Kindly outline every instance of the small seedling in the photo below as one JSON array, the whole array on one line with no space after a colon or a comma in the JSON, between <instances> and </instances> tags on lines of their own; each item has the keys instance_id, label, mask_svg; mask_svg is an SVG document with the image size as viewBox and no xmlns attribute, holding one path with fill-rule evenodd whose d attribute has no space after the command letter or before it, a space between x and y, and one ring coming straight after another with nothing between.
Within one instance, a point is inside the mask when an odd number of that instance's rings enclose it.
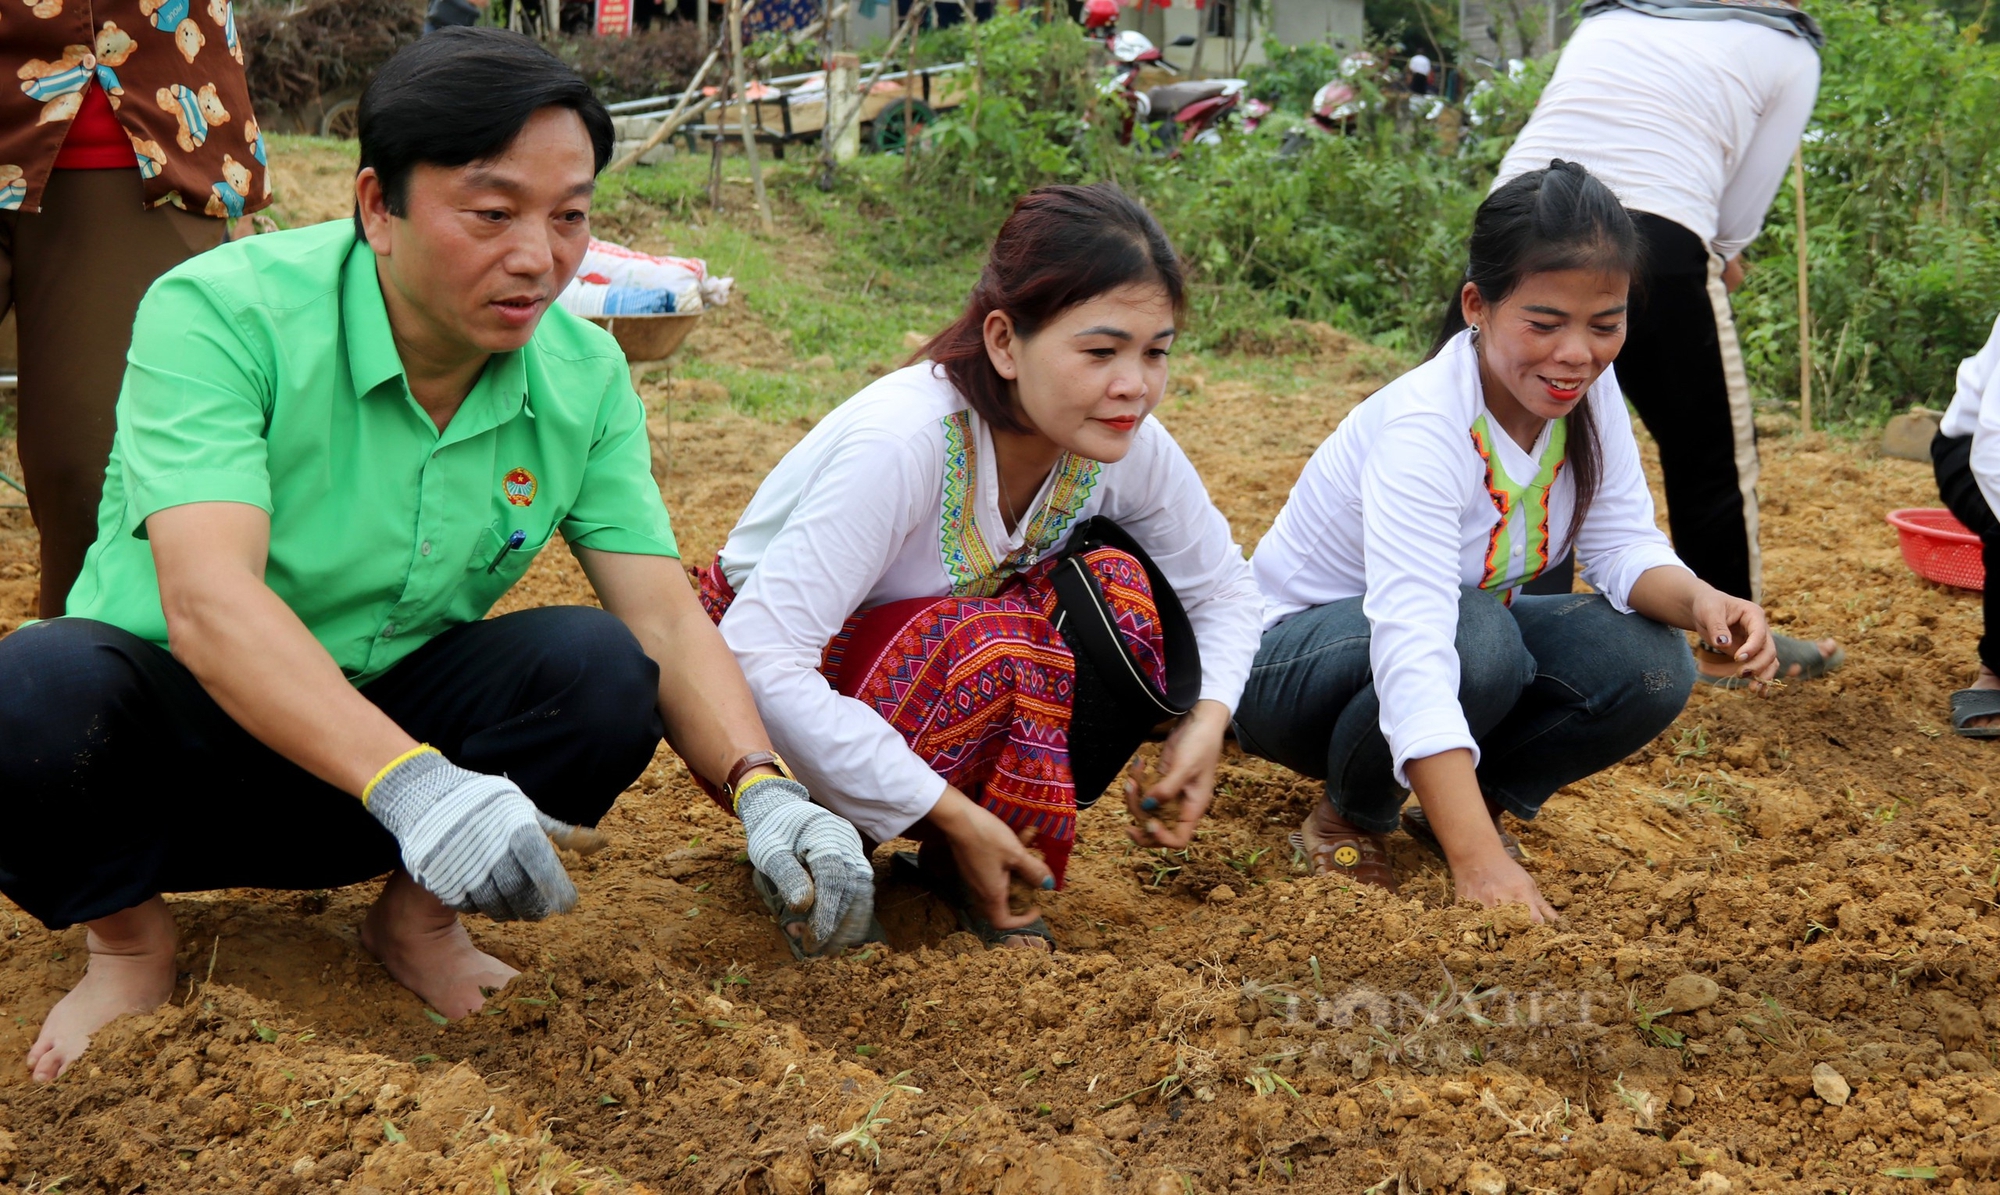
<instances>
[{"instance_id":1,"label":"small seedling","mask_svg":"<svg viewBox=\"0 0 2000 1195\"><path fill-rule=\"evenodd\" d=\"M1658 1023L1658 1018L1673 1014L1673 1009L1653 1009L1640 1002L1635 1001L1633 1007L1636 1026L1644 1037L1649 1037L1656 1046L1680 1050L1685 1044L1685 1035L1669 1026Z\"/></svg>"},{"instance_id":2,"label":"small seedling","mask_svg":"<svg viewBox=\"0 0 2000 1195\"><path fill-rule=\"evenodd\" d=\"M1231 868L1248 877L1272 848L1262 847L1242 851L1225 860Z\"/></svg>"},{"instance_id":3,"label":"small seedling","mask_svg":"<svg viewBox=\"0 0 2000 1195\"><path fill-rule=\"evenodd\" d=\"M883 1127L891 1123L891 1119L880 1116L881 1109L898 1090L913 1094L922 1094L922 1089L901 1083L912 1073L908 1069L898 1073L856 1124L828 1140L823 1151L832 1152L850 1148L869 1154L873 1163L879 1165L881 1152L877 1136Z\"/></svg>"},{"instance_id":4,"label":"small seedling","mask_svg":"<svg viewBox=\"0 0 2000 1195\"><path fill-rule=\"evenodd\" d=\"M1296 1088L1283 1077L1268 1067L1260 1066L1252 1069L1245 1081L1258 1096L1269 1096L1280 1090L1287 1092L1297 1101L1303 1098Z\"/></svg>"}]
</instances>

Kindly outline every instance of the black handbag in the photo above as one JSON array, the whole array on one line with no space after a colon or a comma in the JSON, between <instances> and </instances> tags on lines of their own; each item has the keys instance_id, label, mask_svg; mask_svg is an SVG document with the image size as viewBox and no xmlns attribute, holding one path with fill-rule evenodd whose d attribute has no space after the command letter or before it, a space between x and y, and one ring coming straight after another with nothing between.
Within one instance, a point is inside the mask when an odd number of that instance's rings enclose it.
<instances>
[{"instance_id":1,"label":"black handbag","mask_svg":"<svg viewBox=\"0 0 2000 1195\"><path fill-rule=\"evenodd\" d=\"M1055 626L1076 659L1072 714L1068 737L1070 760L1079 810L1093 805L1159 723L1186 714L1198 700L1201 683L1200 654L1190 620L1170 583L1137 542L1114 521L1100 515L1077 525L1050 575L1056 596ZM1081 557L1097 548L1114 548L1133 557L1147 574L1162 632L1167 681L1164 689L1154 684L1125 644L1096 574Z\"/></svg>"}]
</instances>

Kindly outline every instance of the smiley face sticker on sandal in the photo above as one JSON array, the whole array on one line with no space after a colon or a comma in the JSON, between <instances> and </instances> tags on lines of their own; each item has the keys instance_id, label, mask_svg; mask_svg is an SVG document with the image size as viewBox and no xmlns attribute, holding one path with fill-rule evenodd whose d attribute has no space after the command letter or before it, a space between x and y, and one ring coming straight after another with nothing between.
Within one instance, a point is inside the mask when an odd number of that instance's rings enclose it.
<instances>
[{"instance_id":1,"label":"smiley face sticker on sandal","mask_svg":"<svg viewBox=\"0 0 2000 1195\"><path fill-rule=\"evenodd\" d=\"M1342 845L1335 850L1333 854L1334 861L1340 866L1350 868L1356 865L1361 857L1357 848L1352 845Z\"/></svg>"}]
</instances>

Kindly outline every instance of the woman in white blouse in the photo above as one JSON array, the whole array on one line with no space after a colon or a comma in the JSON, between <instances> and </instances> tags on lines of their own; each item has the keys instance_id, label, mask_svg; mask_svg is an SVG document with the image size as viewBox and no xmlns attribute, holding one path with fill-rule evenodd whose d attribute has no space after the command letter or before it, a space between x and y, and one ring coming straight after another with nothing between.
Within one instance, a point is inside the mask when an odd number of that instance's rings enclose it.
<instances>
[{"instance_id":1,"label":"woman in white blouse","mask_svg":"<svg viewBox=\"0 0 2000 1195\"><path fill-rule=\"evenodd\" d=\"M1009 908L1010 878L1044 889L1060 887L1081 807L1091 804L1166 711L1181 712L1154 782L1125 784L1135 842L1184 847L1209 802L1224 733L1258 643L1261 603L1245 559L1181 449L1151 414L1162 397L1184 289L1180 265L1156 222L1114 186L1044 188L1022 199L1002 228L963 315L924 348L920 361L875 382L823 419L765 479L713 565L699 575L704 598L743 668L775 743L820 800L877 843L905 835L920 840L922 875L988 943L1046 948L1053 940L1035 908ZM1056 590L1073 533L1093 518L1115 521L1139 554L1099 545L1075 554L1092 585L1083 611L1069 609ZM1099 614L1115 659L1100 669L1077 644L1084 614ZM1179 648L1185 704L1167 703L1176 625L1199 645Z\"/></svg>"},{"instance_id":2,"label":"woman in white blouse","mask_svg":"<svg viewBox=\"0 0 2000 1195\"><path fill-rule=\"evenodd\" d=\"M1695 670L1681 627L1730 652L1744 678L1769 678L1777 662L1762 610L1696 579L1659 532L1625 407L1610 365L1619 352L1640 243L1618 199L1579 165L1557 161L1494 190L1476 214L1459 315L1429 360L1363 402L1318 449L1252 561L1265 601L1265 633L1235 721L1244 748L1326 781L1326 793L1300 831L1315 870L1394 889L1383 837L1394 829L1408 789L1419 799L1401 824L1448 859L1460 899L1527 904L1537 920L1554 919L1498 815L1531 818L1556 789L1620 760L1663 730L1683 707ZM1595 594L1521 595L1520 588L1574 547Z\"/></svg>"}]
</instances>

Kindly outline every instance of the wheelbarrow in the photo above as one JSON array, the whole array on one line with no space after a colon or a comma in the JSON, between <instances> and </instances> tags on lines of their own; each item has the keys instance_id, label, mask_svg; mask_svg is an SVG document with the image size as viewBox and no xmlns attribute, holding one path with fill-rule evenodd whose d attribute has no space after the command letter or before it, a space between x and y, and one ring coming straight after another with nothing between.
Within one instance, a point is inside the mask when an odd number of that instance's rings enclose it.
<instances>
[{"instance_id":1,"label":"wheelbarrow","mask_svg":"<svg viewBox=\"0 0 2000 1195\"><path fill-rule=\"evenodd\" d=\"M587 316L591 322L611 332L632 367L635 389L642 367L651 368L670 358L701 319L701 312L634 315Z\"/></svg>"}]
</instances>

